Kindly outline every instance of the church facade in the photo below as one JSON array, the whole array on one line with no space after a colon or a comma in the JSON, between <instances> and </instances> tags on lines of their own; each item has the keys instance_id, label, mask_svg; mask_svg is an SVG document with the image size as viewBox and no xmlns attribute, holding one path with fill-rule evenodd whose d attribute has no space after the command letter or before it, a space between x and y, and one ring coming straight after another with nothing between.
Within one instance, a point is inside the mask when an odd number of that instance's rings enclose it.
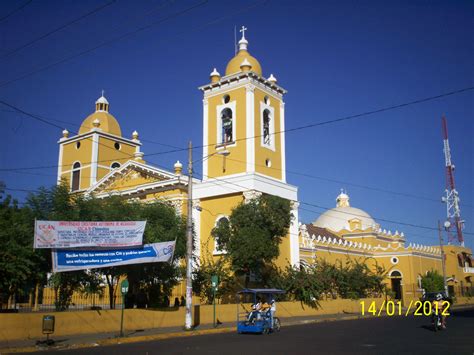
<instances>
[{"instance_id":1,"label":"church facade","mask_svg":"<svg viewBox=\"0 0 474 355\"><path fill-rule=\"evenodd\" d=\"M293 219L287 235L280 246L280 255L275 264L282 268L289 264L296 266L314 263L323 258L333 262L347 258L356 258L385 267L390 285L400 300L418 296L419 290L416 286L420 276L432 269L442 270L440 248L409 244L405 247L405 236L401 233L386 232L364 211L350 207L347 194L339 195L336 209L325 212L312 224L298 224L298 188L286 182L285 129L285 92L273 75L264 78L260 62L249 53L247 40L243 31L238 53L229 61L223 76L215 69L211 72L209 82L199 88L203 95L203 131L202 176L193 179L193 208L188 212L186 208L188 179L183 173L183 164L177 161L172 169L166 170L146 163L138 132L134 131L129 138L123 137L118 121L109 111L109 101L102 95L96 102L94 112L84 120L77 135L71 137L67 130L63 130L63 136L59 141L58 182L65 180L73 193L92 194L100 198L115 194L143 202L158 200L169 202L179 214L192 214L195 233L195 254L202 260L221 257L223 252L219 251L210 231L239 204L262 194L276 195L291 201ZM470 258L472 253L468 248L446 247L448 269L454 283L464 282L466 287L472 285L471 278L474 274ZM458 267L458 255L463 255L463 265Z\"/></svg>"}]
</instances>

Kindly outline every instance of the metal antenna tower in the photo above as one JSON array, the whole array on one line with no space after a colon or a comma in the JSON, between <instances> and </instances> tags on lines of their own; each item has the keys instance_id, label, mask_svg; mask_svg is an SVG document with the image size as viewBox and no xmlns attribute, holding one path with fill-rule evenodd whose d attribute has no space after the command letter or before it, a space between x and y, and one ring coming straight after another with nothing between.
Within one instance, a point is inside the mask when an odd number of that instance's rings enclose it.
<instances>
[{"instance_id":1,"label":"metal antenna tower","mask_svg":"<svg viewBox=\"0 0 474 355\"><path fill-rule=\"evenodd\" d=\"M464 246L464 240L462 232L464 225L464 221L461 220L459 203L460 201L459 194L455 187L454 172L455 167L452 163L448 136L447 121L445 116L443 114L442 122L445 162L446 180L446 187L445 191L446 195L442 197L442 201L446 203L447 215L447 219L444 225L448 234L448 243L455 239L457 234L457 239L461 246ZM454 230L456 231L456 235L454 235Z\"/></svg>"}]
</instances>

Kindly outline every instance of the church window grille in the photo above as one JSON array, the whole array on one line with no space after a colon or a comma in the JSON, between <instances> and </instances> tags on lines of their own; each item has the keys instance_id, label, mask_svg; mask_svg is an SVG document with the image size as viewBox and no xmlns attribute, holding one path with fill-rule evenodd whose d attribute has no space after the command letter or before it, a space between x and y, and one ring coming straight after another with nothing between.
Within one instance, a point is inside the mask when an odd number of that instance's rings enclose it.
<instances>
[{"instance_id":1,"label":"church window grille","mask_svg":"<svg viewBox=\"0 0 474 355\"><path fill-rule=\"evenodd\" d=\"M266 108L263 112L263 140L265 145L271 145L270 126L270 119L271 121L270 111L267 109Z\"/></svg>"},{"instance_id":2,"label":"church window grille","mask_svg":"<svg viewBox=\"0 0 474 355\"><path fill-rule=\"evenodd\" d=\"M72 174L71 189L72 191L76 191L80 189L80 179L81 165L79 162L75 162L73 166Z\"/></svg>"},{"instance_id":3,"label":"church window grille","mask_svg":"<svg viewBox=\"0 0 474 355\"><path fill-rule=\"evenodd\" d=\"M222 144L226 143L233 142L233 114L231 109L230 108L226 108L222 110L221 115L222 132L221 141Z\"/></svg>"},{"instance_id":4,"label":"church window grille","mask_svg":"<svg viewBox=\"0 0 474 355\"><path fill-rule=\"evenodd\" d=\"M226 104L230 102L230 96L228 95L224 95L223 98L223 103Z\"/></svg>"}]
</instances>

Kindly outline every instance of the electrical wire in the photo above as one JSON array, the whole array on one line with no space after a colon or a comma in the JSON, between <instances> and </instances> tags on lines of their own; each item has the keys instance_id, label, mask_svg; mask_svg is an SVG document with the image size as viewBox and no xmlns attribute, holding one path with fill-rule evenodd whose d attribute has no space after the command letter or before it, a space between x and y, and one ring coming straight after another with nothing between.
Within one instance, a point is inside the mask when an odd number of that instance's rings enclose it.
<instances>
[{"instance_id":1,"label":"electrical wire","mask_svg":"<svg viewBox=\"0 0 474 355\"><path fill-rule=\"evenodd\" d=\"M0 23L4 21L16 13L20 11L30 4L31 4L32 0L28 0L23 4L21 5L17 8L13 10L9 13L0 19Z\"/></svg>"},{"instance_id":2,"label":"electrical wire","mask_svg":"<svg viewBox=\"0 0 474 355\"><path fill-rule=\"evenodd\" d=\"M389 223L397 224L411 227L429 230L438 231L438 228L426 226L421 225L412 223L404 222L377 217L372 217L377 220L382 221ZM220 179L221 178L211 177L207 176L206 182L215 183L209 180L210 179L222 182L222 183L234 185L240 189L234 189L234 192L242 192L241 189L245 189L249 188L229 181ZM298 202L305 205L318 208L325 210L330 210L330 207L322 206L316 204L303 201L299 200ZM354 213L350 213L351 216L356 216L365 218L367 216L361 215ZM462 232L465 234L474 235L474 233L470 232ZM347 212L340 211L334 210L335 211L343 214L347 214ZM202 179L205 175L201 175ZM215 184L217 186L223 186L219 185Z\"/></svg>"},{"instance_id":3,"label":"electrical wire","mask_svg":"<svg viewBox=\"0 0 474 355\"><path fill-rule=\"evenodd\" d=\"M69 26L82 20L94 14L99 12L116 2L116 0L112 0L96 8L85 14L54 29L29 41L26 43L8 52L0 57L2 59L10 56L20 51L25 48L34 44L52 35L53 34L58 32Z\"/></svg>"},{"instance_id":4,"label":"electrical wire","mask_svg":"<svg viewBox=\"0 0 474 355\"><path fill-rule=\"evenodd\" d=\"M468 91L474 90L474 86L466 88L448 92L434 96L427 97L422 99L415 100L400 104L386 107L375 110L334 119L303 126L288 129L273 133L274 134L280 134L286 132L291 132L304 129L312 128L318 126L359 118L383 112L421 103L435 100ZM46 169L59 167L59 165L52 165L50 166L24 167L20 168L1 168L0 171L25 170ZM144 154L144 156L152 156L184 151L188 148L178 148L172 150L153 153ZM29 116L34 116L10 104L4 103L6 102L0 99L0 102ZM257 136L247 137L236 139L236 141L242 141L262 137L262 135L255 135ZM215 144L208 144L204 145L199 145L192 148L197 149L205 147L215 146ZM50 124L56 127L60 126L50 123ZM107 162L112 160L103 160ZM103 162L102 160L97 162Z\"/></svg>"},{"instance_id":5,"label":"electrical wire","mask_svg":"<svg viewBox=\"0 0 474 355\"><path fill-rule=\"evenodd\" d=\"M204 0L200 2L168 16L153 22L145 26L140 27L132 31L127 32L109 40L104 41L99 44L94 46L75 54L65 57L55 62L53 62L35 70L28 72L13 79L0 83L0 87L3 87L12 83L20 80L35 74L46 70L57 65L64 63L73 59L84 55L104 46L124 39L137 33L143 31L172 19L176 18L204 5L207 4L208 0Z\"/></svg>"}]
</instances>

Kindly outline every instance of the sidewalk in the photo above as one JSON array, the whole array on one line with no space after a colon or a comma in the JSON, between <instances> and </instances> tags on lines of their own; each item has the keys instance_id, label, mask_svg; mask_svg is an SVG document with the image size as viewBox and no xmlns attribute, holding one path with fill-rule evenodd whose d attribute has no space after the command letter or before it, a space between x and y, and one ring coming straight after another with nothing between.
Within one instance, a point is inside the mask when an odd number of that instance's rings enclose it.
<instances>
[{"instance_id":1,"label":"sidewalk","mask_svg":"<svg viewBox=\"0 0 474 355\"><path fill-rule=\"evenodd\" d=\"M23 352L30 352L39 351L45 349L53 349L60 350L93 347L104 345L108 345L139 342L172 338L231 332L235 332L235 323L220 324L215 329L212 324L204 324L200 325L195 329L190 331L186 331L181 327L171 327L152 329L129 331L125 332L124 337L118 337L119 330L113 333L98 333L82 335L75 335L56 337L50 337L55 340L55 345L49 347L45 345L36 345L36 340L44 340L47 338L37 339L22 340L7 342L0 342L0 354ZM375 317L370 315L363 316L359 314L355 313L348 314L344 313L330 314L313 316L281 318L282 327L305 324L369 318ZM453 310L465 308L472 308L472 305L453 307ZM387 315L383 313L379 316L384 317Z\"/></svg>"}]
</instances>

